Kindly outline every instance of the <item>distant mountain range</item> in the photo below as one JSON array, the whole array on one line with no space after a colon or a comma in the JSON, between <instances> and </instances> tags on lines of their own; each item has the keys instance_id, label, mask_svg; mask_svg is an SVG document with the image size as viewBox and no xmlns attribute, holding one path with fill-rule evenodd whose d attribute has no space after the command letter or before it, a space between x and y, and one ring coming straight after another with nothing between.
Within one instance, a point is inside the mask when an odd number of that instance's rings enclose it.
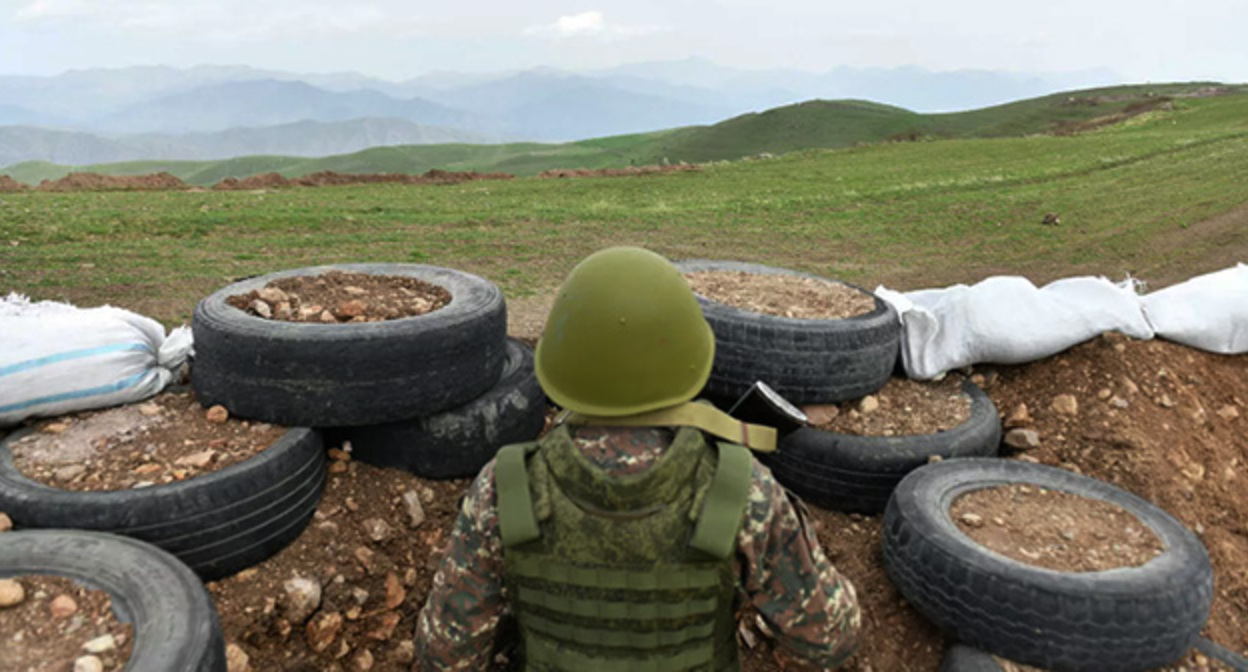
<instances>
[{"instance_id":1,"label":"distant mountain range","mask_svg":"<svg viewBox=\"0 0 1248 672\"><path fill-rule=\"evenodd\" d=\"M715 124L563 143L445 144L374 147L344 154L309 157L263 153L220 160L155 160L75 165L30 161L0 168L0 172L31 186L78 171L128 176L166 171L193 185L210 186L228 177L241 178L272 171L292 178L318 172L419 174L431 169L503 172L526 177L550 170L613 169L681 162L695 163L768 157L801 150L842 148L862 143L1013 137L1051 133L1065 134L1103 128L1143 114L1169 114L1175 98L1219 96L1234 97L1241 110L1248 86L1230 86L1207 82L1125 86L1064 92L958 113L922 114L894 106L855 100L811 101L738 116ZM234 133L265 133L269 129L230 131L200 136L208 146ZM290 125L290 135L296 136L316 121ZM6 143L0 129L0 148ZM357 122L341 122L347 128Z\"/></svg>"},{"instance_id":2,"label":"distant mountain range","mask_svg":"<svg viewBox=\"0 0 1248 672\"><path fill-rule=\"evenodd\" d=\"M453 142L564 141L713 123L733 116L812 99L863 98L919 111L964 110L1085 86L1117 82L1113 72L1095 71L1057 75L976 71L932 72L917 68L882 69L837 67L818 74L791 70L747 70L721 66L701 59L637 64L579 74L547 68L490 74L438 72L395 83L355 73L303 74L233 66L203 66L186 69L157 66L72 71L52 77L0 76L0 165L31 160L73 164L150 159L207 159L270 152L300 157L349 152L368 146Z\"/></svg>"}]
</instances>

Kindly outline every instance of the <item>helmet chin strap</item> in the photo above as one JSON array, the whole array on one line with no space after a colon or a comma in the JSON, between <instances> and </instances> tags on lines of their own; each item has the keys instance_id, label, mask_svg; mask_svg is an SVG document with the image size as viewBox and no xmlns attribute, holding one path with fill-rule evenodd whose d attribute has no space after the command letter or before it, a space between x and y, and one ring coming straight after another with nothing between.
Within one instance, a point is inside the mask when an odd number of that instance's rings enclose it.
<instances>
[{"instance_id":1,"label":"helmet chin strap","mask_svg":"<svg viewBox=\"0 0 1248 672\"><path fill-rule=\"evenodd\" d=\"M573 412L568 412L561 422L569 424L604 426L683 426L694 427L720 438L742 445L759 452L772 452L776 451L777 431L771 427L745 423L706 403L686 402L678 405L628 416L594 416Z\"/></svg>"}]
</instances>

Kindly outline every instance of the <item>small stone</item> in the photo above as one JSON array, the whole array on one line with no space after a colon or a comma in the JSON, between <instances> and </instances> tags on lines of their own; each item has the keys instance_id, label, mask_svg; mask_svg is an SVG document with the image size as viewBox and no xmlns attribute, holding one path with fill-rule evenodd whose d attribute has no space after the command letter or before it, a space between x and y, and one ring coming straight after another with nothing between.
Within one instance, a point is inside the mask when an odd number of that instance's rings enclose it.
<instances>
[{"instance_id":1,"label":"small stone","mask_svg":"<svg viewBox=\"0 0 1248 672\"><path fill-rule=\"evenodd\" d=\"M411 490L407 490L401 496L404 507L408 517L409 527L414 529L419 527L426 520L426 515L421 502L419 494Z\"/></svg>"},{"instance_id":2,"label":"small stone","mask_svg":"<svg viewBox=\"0 0 1248 672\"><path fill-rule=\"evenodd\" d=\"M7 514L0 512L0 532L5 532L9 531L13 529L13 523L11 519Z\"/></svg>"},{"instance_id":3,"label":"small stone","mask_svg":"<svg viewBox=\"0 0 1248 672\"><path fill-rule=\"evenodd\" d=\"M330 535L337 535L340 530L339 526L333 521L324 521L316 525L316 529L324 532Z\"/></svg>"},{"instance_id":4,"label":"small stone","mask_svg":"<svg viewBox=\"0 0 1248 672\"><path fill-rule=\"evenodd\" d=\"M358 562L363 565L366 570L371 572L372 565L376 554L370 549L361 545L354 550L353 555Z\"/></svg>"},{"instance_id":5,"label":"small stone","mask_svg":"<svg viewBox=\"0 0 1248 672\"><path fill-rule=\"evenodd\" d=\"M362 317L367 310L368 306L364 301L358 299L354 299L340 303L335 312L337 317L342 318L349 318Z\"/></svg>"},{"instance_id":6,"label":"small stone","mask_svg":"<svg viewBox=\"0 0 1248 672\"><path fill-rule=\"evenodd\" d=\"M55 480L62 482L68 482L73 480L82 475L86 472L86 467L82 465L76 464L59 468L53 471L53 476Z\"/></svg>"},{"instance_id":7,"label":"small stone","mask_svg":"<svg viewBox=\"0 0 1248 672\"><path fill-rule=\"evenodd\" d=\"M320 314L319 320L323 323L337 323L337 318L328 310L323 310Z\"/></svg>"},{"instance_id":8,"label":"small stone","mask_svg":"<svg viewBox=\"0 0 1248 672\"><path fill-rule=\"evenodd\" d=\"M1034 429L1020 428L1010 429L1005 435L1004 443L1012 448L1020 450L1028 450L1040 447L1040 437L1038 432Z\"/></svg>"},{"instance_id":9,"label":"small stone","mask_svg":"<svg viewBox=\"0 0 1248 672\"><path fill-rule=\"evenodd\" d=\"M229 418L229 412L224 406L218 405L214 405L208 409L205 416L208 421L213 423L220 424L226 422Z\"/></svg>"},{"instance_id":10,"label":"small stone","mask_svg":"<svg viewBox=\"0 0 1248 672\"><path fill-rule=\"evenodd\" d=\"M357 586L351 589L351 597L357 604L361 606L365 604L370 596L369 591Z\"/></svg>"},{"instance_id":11,"label":"small stone","mask_svg":"<svg viewBox=\"0 0 1248 672\"><path fill-rule=\"evenodd\" d=\"M42 432L52 434L61 434L68 430L69 425L65 423L58 422L54 423L45 424L41 429Z\"/></svg>"},{"instance_id":12,"label":"small stone","mask_svg":"<svg viewBox=\"0 0 1248 672\"><path fill-rule=\"evenodd\" d=\"M289 301L289 297L287 293L279 288L275 287L266 287L258 291L258 298L268 303L275 304Z\"/></svg>"},{"instance_id":13,"label":"small stone","mask_svg":"<svg viewBox=\"0 0 1248 672\"><path fill-rule=\"evenodd\" d=\"M349 468L346 462L332 461L329 465L328 469L329 473L336 474L341 474L346 472Z\"/></svg>"},{"instance_id":14,"label":"small stone","mask_svg":"<svg viewBox=\"0 0 1248 672\"><path fill-rule=\"evenodd\" d=\"M115 650L118 644L112 634L106 634L84 643L83 648L87 653L96 654Z\"/></svg>"},{"instance_id":15,"label":"small stone","mask_svg":"<svg viewBox=\"0 0 1248 672\"><path fill-rule=\"evenodd\" d=\"M353 296L360 296L364 295L368 293L368 291L360 287L352 285L349 285L342 288L344 292Z\"/></svg>"},{"instance_id":16,"label":"small stone","mask_svg":"<svg viewBox=\"0 0 1248 672\"><path fill-rule=\"evenodd\" d=\"M1194 482L1199 482L1203 480L1206 471L1204 466L1197 462L1193 462L1184 466L1181 470L1186 477Z\"/></svg>"},{"instance_id":17,"label":"small stone","mask_svg":"<svg viewBox=\"0 0 1248 672\"><path fill-rule=\"evenodd\" d=\"M1156 403L1161 406L1165 408L1171 408L1176 405L1172 398L1167 394L1163 394L1157 399Z\"/></svg>"},{"instance_id":18,"label":"small stone","mask_svg":"<svg viewBox=\"0 0 1248 672\"><path fill-rule=\"evenodd\" d=\"M1030 425L1033 421L1029 414L1027 405L1024 403L1019 403L1005 420L1004 424L1006 428L1010 428Z\"/></svg>"},{"instance_id":19,"label":"small stone","mask_svg":"<svg viewBox=\"0 0 1248 672\"><path fill-rule=\"evenodd\" d=\"M930 464L943 461L943 456L934 454L927 457L927 463Z\"/></svg>"},{"instance_id":20,"label":"small stone","mask_svg":"<svg viewBox=\"0 0 1248 672\"><path fill-rule=\"evenodd\" d=\"M970 527L979 528L984 525L984 521L981 515L968 512L962 514L959 519L963 523Z\"/></svg>"},{"instance_id":21,"label":"small stone","mask_svg":"<svg viewBox=\"0 0 1248 672\"><path fill-rule=\"evenodd\" d=\"M801 409L807 417L808 424L815 426L823 426L828 424L834 420L839 414L839 407L833 404L803 405Z\"/></svg>"},{"instance_id":22,"label":"small stone","mask_svg":"<svg viewBox=\"0 0 1248 672\"><path fill-rule=\"evenodd\" d=\"M104 672L104 665L100 658L92 655L78 657L74 662L72 672Z\"/></svg>"},{"instance_id":23,"label":"small stone","mask_svg":"<svg viewBox=\"0 0 1248 672\"><path fill-rule=\"evenodd\" d=\"M1101 400L1106 400L1112 395L1112 391L1108 388L1103 388L1097 391L1097 398Z\"/></svg>"},{"instance_id":24,"label":"small stone","mask_svg":"<svg viewBox=\"0 0 1248 672\"><path fill-rule=\"evenodd\" d=\"M297 576L284 582L283 586L284 592L281 601L283 611L286 618L293 624L302 624L320 607L322 596L322 587L318 580Z\"/></svg>"},{"instance_id":25,"label":"small stone","mask_svg":"<svg viewBox=\"0 0 1248 672\"><path fill-rule=\"evenodd\" d=\"M383 519L374 517L365 520L362 524L370 539L376 542L382 542L389 538L392 530L390 526Z\"/></svg>"},{"instance_id":26,"label":"small stone","mask_svg":"<svg viewBox=\"0 0 1248 672\"><path fill-rule=\"evenodd\" d=\"M158 463L147 463L134 468L131 472L141 475L150 475L162 471L164 467Z\"/></svg>"},{"instance_id":27,"label":"small stone","mask_svg":"<svg viewBox=\"0 0 1248 672\"><path fill-rule=\"evenodd\" d=\"M347 509L352 512L357 512L359 509L359 505L354 498L350 497L345 497L344 504Z\"/></svg>"},{"instance_id":28,"label":"small stone","mask_svg":"<svg viewBox=\"0 0 1248 672\"><path fill-rule=\"evenodd\" d=\"M1237 476L1235 469L1229 466L1224 469L1223 473L1222 478L1224 482L1229 482L1235 479Z\"/></svg>"},{"instance_id":29,"label":"small stone","mask_svg":"<svg viewBox=\"0 0 1248 672\"><path fill-rule=\"evenodd\" d=\"M217 455L216 451L212 450L206 450L187 455L176 460L175 464L182 466L186 466L198 468L204 468L214 461Z\"/></svg>"},{"instance_id":30,"label":"small stone","mask_svg":"<svg viewBox=\"0 0 1248 672\"><path fill-rule=\"evenodd\" d=\"M366 649L362 649L351 659L351 669L357 672L368 672L373 668L374 662L374 656Z\"/></svg>"},{"instance_id":31,"label":"small stone","mask_svg":"<svg viewBox=\"0 0 1248 672\"><path fill-rule=\"evenodd\" d=\"M347 621L355 621L359 619L363 613L361 607L357 606L350 606L345 612L345 617Z\"/></svg>"},{"instance_id":32,"label":"small stone","mask_svg":"<svg viewBox=\"0 0 1248 672\"><path fill-rule=\"evenodd\" d=\"M305 632L306 641L311 649L318 653L322 653L328 649L339 633L343 625L343 616L336 612L321 612L308 622Z\"/></svg>"},{"instance_id":33,"label":"small stone","mask_svg":"<svg viewBox=\"0 0 1248 672\"><path fill-rule=\"evenodd\" d=\"M322 310L322 308L318 306L301 306L297 312L297 317L302 320L306 320L306 319L319 314Z\"/></svg>"},{"instance_id":34,"label":"small stone","mask_svg":"<svg viewBox=\"0 0 1248 672\"><path fill-rule=\"evenodd\" d=\"M161 414L161 407L154 403L145 403L138 406L137 409L141 415L151 417L156 416Z\"/></svg>"},{"instance_id":35,"label":"small stone","mask_svg":"<svg viewBox=\"0 0 1248 672\"><path fill-rule=\"evenodd\" d=\"M1239 417L1239 411L1233 406L1227 405L1217 411L1217 415L1227 421L1233 420Z\"/></svg>"},{"instance_id":36,"label":"small stone","mask_svg":"<svg viewBox=\"0 0 1248 672\"><path fill-rule=\"evenodd\" d=\"M276 319L287 321L291 320L294 314L291 304L288 302L281 302L276 304L273 314Z\"/></svg>"},{"instance_id":37,"label":"small stone","mask_svg":"<svg viewBox=\"0 0 1248 672\"><path fill-rule=\"evenodd\" d=\"M1070 394L1061 394L1054 397L1051 403L1051 407L1055 412L1065 415L1078 415L1078 403L1076 398Z\"/></svg>"},{"instance_id":38,"label":"small stone","mask_svg":"<svg viewBox=\"0 0 1248 672\"><path fill-rule=\"evenodd\" d=\"M415 657L415 647L414 642L409 639L405 639L398 643L391 653L391 659L400 664L406 665L414 661Z\"/></svg>"},{"instance_id":39,"label":"small stone","mask_svg":"<svg viewBox=\"0 0 1248 672\"><path fill-rule=\"evenodd\" d=\"M78 611L78 603L69 594L61 594L52 599L49 605L49 609L51 616L55 619L59 619L69 617Z\"/></svg>"},{"instance_id":40,"label":"small stone","mask_svg":"<svg viewBox=\"0 0 1248 672\"><path fill-rule=\"evenodd\" d=\"M1074 541L1076 537L1076 533L1072 530L1061 530L1060 535L1064 539L1068 541Z\"/></svg>"},{"instance_id":41,"label":"small stone","mask_svg":"<svg viewBox=\"0 0 1248 672\"><path fill-rule=\"evenodd\" d=\"M327 452L329 459L336 461L350 461L351 455L346 451L336 448L330 448Z\"/></svg>"},{"instance_id":42,"label":"small stone","mask_svg":"<svg viewBox=\"0 0 1248 672\"><path fill-rule=\"evenodd\" d=\"M365 633L366 637L379 641L386 641L390 639L401 619L401 615L397 612L389 611L381 614L377 618L377 625L372 629Z\"/></svg>"},{"instance_id":43,"label":"small stone","mask_svg":"<svg viewBox=\"0 0 1248 672\"><path fill-rule=\"evenodd\" d=\"M385 579L385 588L386 592L384 608L388 610L397 608L401 605L406 597L406 593L397 575L393 572L388 572Z\"/></svg>"},{"instance_id":44,"label":"small stone","mask_svg":"<svg viewBox=\"0 0 1248 672\"><path fill-rule=\"evenodd\" d=\"M235 580L244 582L256 577L260 571L257 568L253 567L241 571L234 576Z\"/></svg>"},{"instance_id":45,"label":"small stone","mask_svg":"<svg viewBox=\"0 0 1248 672\"><path fill-rule=\"evenodd\" d=\"M0 579L0 609L12 607L22 603L25 599L25 589L19 582L13 579Z\"/></svg>"},{"instance_id":46,"label":"small stone","mask_svg":"<svg viewBox=\"0 0 1248 672\"><path fill-rule=\"evenodd\" d=\"M261 317L269 320L272 316L272 310L269 304L259 299L255 299L249 306L252 312Z\"/></svg>"},{"instance_id":47,"label":"small stone","mask_svg":"<svg viewBox=\"0 0 1248 672\"><path fill-rule=\"evenodd\" d=\"M226 656L227 672L247 672L250 670L249 661L249 656L241 647L234 643L229 643L226 648Z\"/></svg>"},{"instance_id":48,"label":"small stone","mask_svg":"<svg viewBox=\"0 0 1248 672\"><path fill-rule=\"evenodd\" d=\"M1131 378L1124 376L1122 379L1122 383L1123 387L1128 394L1133 395L1139 392L1139 387Z\"/></svg>"},{"instance_id":49,"label":"small stone","mask_svg":"<svg viewBox=\"0 0 1248 672\"><path fill-rule=\"evenodd\" d=\"M972 383L981 388L985 387L986 379L983 374L977 373L971 376L970 379Z\"/></svg>"},{"instance_id":50,"label":"small stone","mask_svg":"<svg viewBox=\"0 0 1248 672\"><path fill-rule=\"evenodd\" d=\"M1113 396L1108 402L1110 406L1120 409L1124 409L1130 406L1130 402L1123 398L1119 396Z\"/></svg>"},{"instance_id":51,"label":"small stone","mask_svg":"<svg viewBox=\"0 0 1248 672\"><path fill-rule=\"evenodd\" d=\"M339 644L337 652L333 654L335 659L340 659L346 656L351 651L351 645L344 639ZM341 669L340 667L335 669Z\"/></svg>"},{"instance_id":52,"label":"small stone","mask_svg":"<svg viewBox=\"0 0 1248 672\"><path fill-rule=\"evenodd\" d=\"M879 408L879 401L874 395L869 395L862 398L859 404L859 411L864 414L872 413Z\"/></svg>"}]
</instances>

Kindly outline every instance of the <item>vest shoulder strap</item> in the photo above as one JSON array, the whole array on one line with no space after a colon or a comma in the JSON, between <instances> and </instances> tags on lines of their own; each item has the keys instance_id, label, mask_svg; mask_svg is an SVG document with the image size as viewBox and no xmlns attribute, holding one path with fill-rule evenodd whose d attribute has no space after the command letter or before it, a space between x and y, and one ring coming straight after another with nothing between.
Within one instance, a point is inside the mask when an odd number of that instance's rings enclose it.
<instances>
[{"instance_id":1,"label":"vest shoulder strap","mask_svg":"<svg viewBox=\"0 0 1248 672\"><path fill-rule=\"evenodd\" d=\"M538 448L537 441L506 446L499 450L495 464L495 480L500 537L504 548L511 547L538 539L541 533L535 516L526 457Z\"/></svg>"},{"instance_id":2,"label":"vest shoulder strap","mask_svg":"<svg viewBox=\"0 0 1248 672\"><path fill-rule=\"evenodd\" d=\"M734 443L719 442L716 470L705 496L690 545L695 548L721 560L729 557L736 546L736 538L741 526L748 501L752 472L752 456L748 448Z\"/></svg>"}]
</instances>

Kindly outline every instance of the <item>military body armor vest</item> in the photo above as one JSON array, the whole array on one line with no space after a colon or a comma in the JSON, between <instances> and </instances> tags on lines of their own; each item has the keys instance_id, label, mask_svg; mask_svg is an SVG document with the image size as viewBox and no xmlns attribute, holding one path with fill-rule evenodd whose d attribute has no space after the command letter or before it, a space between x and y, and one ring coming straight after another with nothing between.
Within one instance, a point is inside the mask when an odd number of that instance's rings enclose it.
<instances>
[{"instance_id":1,"label":"military body armor vest","mask_svg":"<svg viewBox=\"0 0 1248 672\"><path fill-rule=\"evenodd\" d=\"M739 670L734 615L737 581L733 567L736 541L748 499L753 460L747 448L733 444L710 445L696 428L681 428L659 461L641 473L612 477L584 456L564 427L558 427L540 442L510 446L500 451L495 467L500 531L504 548L504 580L519 626L526 670L572 672L726 672Z\"/></svg>"}]
</instances>

